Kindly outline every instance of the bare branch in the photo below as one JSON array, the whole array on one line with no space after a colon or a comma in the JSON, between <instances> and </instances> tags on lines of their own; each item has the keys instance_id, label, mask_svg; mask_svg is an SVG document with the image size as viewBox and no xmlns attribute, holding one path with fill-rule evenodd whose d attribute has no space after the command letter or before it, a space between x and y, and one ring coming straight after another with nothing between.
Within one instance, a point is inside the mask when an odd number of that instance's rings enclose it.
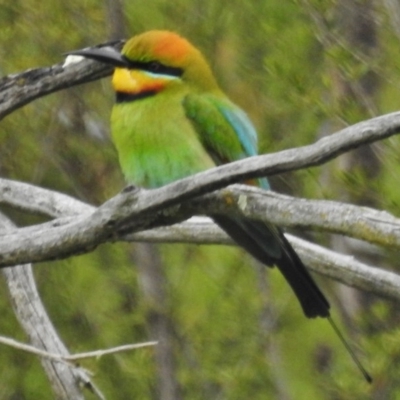
<instances>
[{"instance_id":1,"label":"bare branch","mask_svg":"<svg viewBox=\"0 0 400 400\"><path fill-rule=\"evenodd\" d=\"M194 201L199 210L221 211L218 204L229 198L231 206L238 205L236 212L242 212L247 216L255 218L264 218L283 225L323 229L333 232L341 230L345 233L349 230L355 237L364 235L367 231L368 240L382 243L386 240L385 245L398 246L399 237L398 228L400 221L389 214L371 209L327 201L316 201L297 199L241 185L236 185L207 196L206 206L199 200ZM374 268L359 262L352 257L341 255L292 236L286 235L311 270L342 282L348 285L399 301L400 297L400 278L396 274ZM24 203L23 209L36 212L40 208L44 214L48 208L48 215L72 215L76 206L77 213L95 208L61 194L27 184L0 179L0 202L4 201L3 192L11 194L7 199L8 204L16 203L19 207ZM118 237L119 240L131 241L205 243L211 244L233 244L230 238L207 217L194 217L182 223ZM31 198L31 202L24 202L23 198ZM50 223L56 224L63 220L62 218ZM68 217L65 221L72 221L74 217ZM46 235L46 229L41 234Z\"/></svg>"},{"instance_id":2,"label":"bare branch","mask_svg":"<svg viewBox=\"0 0 400 400\"><path fill-rule=\"evenodd\" d=\"M111 75L113 68L104 64L87 60L81 62L72 64L65 67L60 63L49 67L30 69L21 73L6 76L0 79L0 120L18 108L38 98L54 92L63 89L102 78ZM122 40L109 43L101 44L94 47L113 46L119 49L122 45Z\"/></svg>"},{"instance_id":3,"label":"bare branch","mask_svg":"<svg viewBox=\"0 0 400 400\"><path fill-rule=\"evenodd\" d=\"M300 239L291 235L286 235L295 249L304 261L307 266L312 270L355 288L373 293L396 301L400 301L400 276L395 273L370 266L356 260L353 256L343 255L338 253Z\"/></svg>"},{"instance_id":4,"label":"bare branch","mask_svg":"<svg viewBox=\"0 0 400 400\"><path fill-rule=\"evenodd\" d=\"M6 281L12 301L13 308L17 318L26 333L35 347L45 351L56 352L59 354L67 355L68 351L55 330L47 314L39 296L34 279L31 264L19 265L13 268L4 268L2 271ZM59 364L43 358L41 361L46 374L49 379L54 392L59 399L84 399L79 385L82 381L86 387L91 388L94 392L99 392L95 385L91 383L90 379L82 369L78 367ZM3 230L9 230L14 228L13 224L4 216L0 214L0 225Z\"/></svg>"},{"instance_id":5,"label":"bare branch","mask_svg":"<svg viewBox=\"0 0 400 400\"><path fill-rule=\"evenodd\" d=\"M186 204L180 209L176 209L175 213L187 214L190 208L190 214L209 214L228 211L256 219L265 219L283 227L319 230L340 234L367 241L374 244L393 248L400 249L400 220L387 212L333 201L300 199L244 185L234 185ZM30 213L38 213L52 217L61 217L49 223L49 226L59 226L75 221L71 216L94 212L95 207L88 205L66 195L24 183L4 179L0 179L0 202ZM113 240L146 240L162 242L221 243L222 237L214 238L207 229L203 235L201 232L203 219L197 219L195 226L191 223L179 224L166 228L159 228L150 232L139 232L132 235L123 236L116 234ZM31 232L43 233L43 224L35 227L25 228ZM230 202L229 211L226 205L228 197ZM225 238L223 243L231 242ZM209 227L206 222L204 228Z\"/></svg>"},{"instance_id":6,"label":"bare branch","mask_svg":"<svg viewBox=\"0 0 400 400\"><path fill-rule=\"evenodd\" d=\"M387 212L333 201L300 199L293 197L242 185L234 185L193 202L197 206L196 210L202 214L207 214L207 208L211 214L214 210L219 211L217 207L229 198L231 204L230 209L235 208L234 212L251 218L267 220L277 225L286 227L318 230L347 236L367 241L371 243L396 249L400 249L400 220ZM203 198L209 198L204 207L202 203ZM227 206L221 210L227 211Z\"/></svg>"},{"instance_id":7,"label":"bare branch","mask_svg":"<svg viewBox=\"0 0 400 400\"><path fill-rule=\"evenodd\" d=\"M129 232L133 232L181 221L199 212L199 201L203 202L203 213L222 212L242 212L247 210L241 205L240 198L235 202L232 195L227 202L227 192L222 192L220 203L214 203L213 197L207 196L190 204L187 201L208 191L218 189L227 184L239 180L261 175L259 171L270 172L283 171L327 160L340 152L366 142L395 133L400 127L400 113L394 113L355 125L327 138L323 138L315 144L270 155L255 157L208 170L202 173L181 180L151 191L137 189L124 192L111 199L91 214L82 215L62 224L41 225L36 235L32 235L32 228L21 229L4 237L0 245L0 265L12 265L29 261L34 262L66 257L71 255L89 251L104 242L118 239L119 235ZM380 241L381 234L384 230L392 232L387 244L397 244L396 231L393 227L399 223L387 214L375 235L370 235L370 230L377 226L377 220L384 215L371 212L358 226L359 238ZM337 222L331 231L345 233L348 229L343 222L340 226ZM281 224L279 220L273 220L275 213L270 211L267 215L263 212L262 217ZM354 207L349 206L346 212L345 222L354 211ZM326 218L320 222L320 228L326 228ZM304 208L301 212L306 212L308 205L303 202ZM368 230L363 226L369 219ZM303 213L292 213L293 217ZM197 208L193 209L193 204L197 204ZM212 207L221 207L217 211ZM129 220L129 228L125 227ZM297 220L294 225L299 225Z\"/></svg>"}]
</instances>

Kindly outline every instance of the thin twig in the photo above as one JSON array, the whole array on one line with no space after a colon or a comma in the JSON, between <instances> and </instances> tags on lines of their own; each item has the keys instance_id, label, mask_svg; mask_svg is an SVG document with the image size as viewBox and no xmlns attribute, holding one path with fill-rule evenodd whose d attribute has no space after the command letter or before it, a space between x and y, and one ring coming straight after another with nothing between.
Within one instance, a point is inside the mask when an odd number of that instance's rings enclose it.
<instances>
[{"instance_id":1,"label":"thin twig","mask_svg":"<svg viewBox=\"0 0 400 400\"><path fill-rule=\"evenodd\" d=\"M152 341L134 344L129 344L118 346L111 348L98 350L70 355L66 355L48 352L31 345L26 344L4 336L0 336L0 343L38 356L56 361L67 363L71 366L70 362L91 358L99 358L103 356L134 350L141 348L157 345L158 341Z\"/></svg>"}]
</instances>

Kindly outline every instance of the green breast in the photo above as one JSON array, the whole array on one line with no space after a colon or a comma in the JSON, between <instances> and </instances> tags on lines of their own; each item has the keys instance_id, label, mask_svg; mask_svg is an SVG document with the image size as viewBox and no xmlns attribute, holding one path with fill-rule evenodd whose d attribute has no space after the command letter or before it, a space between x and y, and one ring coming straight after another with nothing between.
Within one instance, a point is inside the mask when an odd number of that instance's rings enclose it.
<instances>
[{"instance_id":1,"label":"green breast","mask_svg":"<svg viewBox=\"0 0 400 400\"><path fill-rule=\"evenodd\" d=\"M113 109L111 119L112 137L118 153L121 167L128 182L138 185L152 188L157 187L212 167L214 163L209 156L199 141L197 135L192 126L185 116L182 105L182 100L185 94L179 92L165 94L161 92L154 96L130 102L116 104Z\"/></svg>"}]
</instances>

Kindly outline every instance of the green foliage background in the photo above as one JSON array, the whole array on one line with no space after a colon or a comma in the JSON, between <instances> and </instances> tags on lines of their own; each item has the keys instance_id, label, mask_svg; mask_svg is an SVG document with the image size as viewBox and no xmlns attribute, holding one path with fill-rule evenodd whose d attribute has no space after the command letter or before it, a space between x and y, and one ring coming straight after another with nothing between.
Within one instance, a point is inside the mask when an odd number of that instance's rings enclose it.
<instances>
[{"instance_id":1,"label":"green foliage background","mask_svg":"<svg viewBox=\"0 0 400 400\"><path fill-rule=\"evenodd\" d=\"M398 399L400 392L396 371L399 367L399 313L394 304L364 293L358 313L346 319L346 306L334 282L319 279L336 309L334 316L363 351L361 358L376 380L370 387L363 381L326 321L305 319L287 285L275 270L264 272L241 250L217 246L161 245L160 249L167 277L168 307L174 328L177 375L185 399L352 399L357 398ZM362 49L344 45L339 39L341 33L333 18L334 10L341 5L333 0L264 1L158 0L146 2L136 0L124 3L124 14L128 36L150 29L164 28L178 31L201 48L209 60L224 90L250 114L259 131L261 152L271 152L315 142L328 124L330 132L375 115L397 110L400 102L400 71L399 38L383 5L376 5L377 45L373 55L363 56ZM0 175L67 193L92 204L100 204L123 188L124 184L110 139L108 122L113 96L109 79L41 98L9 116L0 123ZM91 254L35 266L35 273L43 300L56 327L71 353L148 340L145 304L133 259L134 244L104 245ZM94 0L76 1L0 0L0 76L60 62L64 52L106 41L110 36L105 3ZM344 172L335 161L321 167L273 178L274 189L301 196L362 202L367 192L371 203L397 214L400 197L399 137L392 137L376 149L380 164L379 173L371 178L361 167ZM152 348L84 362L84 366L95 373L94 380L110 399L157 399L154 356ZM52 399L53 395L39 363L33 356L2 346L0 353L0 399ZM337 76L349 83L358 82L369 73L375 73L380 85L374 93L372 111L361 106L361 98L338 96ZM0 334L27 341L13 316L4 282L0 280ZM36 223L38 219L11 211L10 215L21 224ZM384 266L397 269L396 256L384 250ZM328 236L303 233L314 240L329 245ZM315 14L324 22L323 28L316 23ZM265 315L269 316L270 325L264 326ZM330 185L323 179L328 174ZM329 43L320 39L329 36Z\"/></svg>"}]
</instances>

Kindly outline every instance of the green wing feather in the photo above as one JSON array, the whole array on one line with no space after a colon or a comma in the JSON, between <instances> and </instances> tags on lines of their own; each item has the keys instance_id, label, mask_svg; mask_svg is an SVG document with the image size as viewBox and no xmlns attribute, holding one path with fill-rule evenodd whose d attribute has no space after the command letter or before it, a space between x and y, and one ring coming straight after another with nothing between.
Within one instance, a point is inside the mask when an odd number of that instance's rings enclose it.
<instances>
[{"instance_id":1,"label":"green wing feather","mask_svg":"<svg viewBox=\"0 0 400 400\"><path fill-rule=\"evenodd\" d=\"M245 113L239 108L228 100L211 94L189 94L184 99L183 104L186 115L191 121L198 135L199 139L214 161L218 165L256 155L258 154L257 147L257 135L253 126ZM258 180L259 185L265 189L270 188L267 178L262 178Z\"/></svg>"},{"instance_id":2,"label":"green wing feather","mask_svg":"<svg viewBox=\"0 0 400 400\"><path fill-rule=\"evenodd\" d=\"M222 102L214 95L209 95L189 94L184 99L183 104L186 115L191 121L198 135L200 141L210 154L217 165L246 157L247 155L233 127L228 122L221 111Z\"/></svg>"}]
</instances>

